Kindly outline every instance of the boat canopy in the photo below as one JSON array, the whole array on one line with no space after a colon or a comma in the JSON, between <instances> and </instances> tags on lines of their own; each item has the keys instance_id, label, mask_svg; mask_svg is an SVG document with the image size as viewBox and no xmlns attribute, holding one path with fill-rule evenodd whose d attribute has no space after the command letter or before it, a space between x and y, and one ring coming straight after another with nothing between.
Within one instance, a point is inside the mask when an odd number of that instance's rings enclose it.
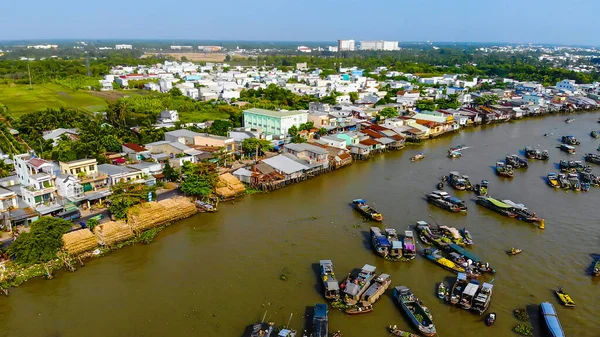
<instances>
[{"instance_id":1,"label":"boat canopy","mask_svg":"<svg viewBox=\"0 0 600 337\"><path fill-rule=\"evenodd\" d=\"M494 285L486 282L484 282L481 288L482 293L483 292L487 292L488 293L492 291L493 286Z\"/></svg>"},{"instance_id":2,"label":"boat canopy","mask_svg":"<svg viewBox=\"0 0 600 337\"><path fill-rule=\"evenodd\" d=\"M519 204L514 202L510 200L504 200L501 202L503 202L508 205L512 206L512 207L524 210L528 209L523 205L525 204Z\"/></svg>"},{"instance_id":3,"label":"boat canopy","mask_svg":"<svg viewBox=\"0 0 600 337\"><path fill-rule=\"evenodd\" d=\"M381 233L381 230L377 227L370 227L371 234L375 234L375 235L379 236L383 235Z\"/></svg>"},{"instance_id":4,"label":"boat canopy","mask_svg":"<svg viewBox=\"0 0 600 337\"><path fill-rule=\"evenodd\" d=\"M429 224L427 222L423 221L418 221L416 222L417 226L428 226Z\"/></svg>"},{"instance_id":5,"label":"boat canopy","mask_svg":"<svg viewBox=\"0 0 600 337\"><path fill-rule=\"evenodd\" d=\"M449 175L454 176L459 176L459 172L455 171L453 171L449 173L451 174Z\"/></svg>"},{"instance_id":6,"label":"boat canopy","mask_svg":"<svg viewBox=\"0 0 600 337\"><path fill-rule=\"evenodd\" d=\"M349 284L348 282L344 291L347 294L353 297L357 295L359 292L361 288L358 284L353 283L349 282Z\"/></svg>"},{"instance_id":7,"label":"boat canopy","mask_svg":"<svg viewBox=\"0 0 600 337\"><path fill-rule=\"evenodd\" d=\"M496 199L489 197L491 198L483 198L490 202L494 205L500 208L507 208L505 209L513 208L513 207L503 202Z\"/></svg>"},{"instance_id":8,"label":"boat canopy","mask_svg":"<svg viewBox=\"0 0 600 337\"><path fill-rule=\"evenodd\" d=\"M466 273L458 273L457 277L457 281L466 281L467 277Z\"/></svg>"},{"instance_id":9,"label":"boat canopy","mask_svg":"<svg viewBox=\"0 0 600 337\"><path fill-rule=\"evenodd\" d=\"M331 280L329 281L327 281L327 289L328 291L332 291L339 290L339 283L338 285L337 281Z\"/></svg>"},{"instance_id":10,"label":"boat canopy","mask_svg":"<svg viewBox=\"0 0 600 337\"><path fill-rule=\"evenodd\" d=\"M473 297L474 297L479 287L479 285L474 283L469 283L466 287L463 293L463 295L467 295Z\"/></svg>"},{"instance_id":11,"label":"boat canopy","mask_svg":"<svg viewBox=\"0 0 600 337\"><path fill-rule=\"evenodd\" d=\"M283 329L279 332L278 336L281 337L285 337L292 336L292 331L287 329Z\"/></svg>"},{"instance_id":12,"label":"boat canopy","mask_svg":"<svg viewBox=\"0 0 600 337\"><path fill-rule=\"evenodd\" d=\"M413 236L413 231L407 230L405 232L405 236L408 237L412 238Z\"/></svg>"},{"instance_id":13,"label":"boat canopy","mask_svg":"<svg viewBox=\"0 0 600 337\"><path fill-rule=\"evenodd\" d=\"M333 265L332 261L330 260L320 260L319 262L321 266L326 265L326 264Z\"/></svg>"},{"instance_id":14,"label":"boat canopy","mask_svg":"<svg viewBox=\"0 0 600 337\"><path fill-rule=\"evenodd\" d=\"M362 270L370 273L374 273L376 269L376 267L368 264L365 264L362 269Z\"/></svg>"},{"instance_id":15,"label":"boat canopy","mask_svg":"<svg viewBox=\"0 0 600 337\"><path fill-rule=\"evenodd\" d=\"M391 242L392 248L393 249L402 249L402 242L398 241L393 241Z\"/></svg>"},{"instance_id":16,"label":"boat canopy","mask_svg":"<svg viewBox=\"0 0 600 337\"><path fill-rule=\"evenodd\" d=\"M448 248L457 253L463 256L467 259L469 259L473 261L474 262L478 262L481 260L472 253L456 244L453 243L449 245L448 244Z\"/></svg>"},{"instance_id":17,"label":"boat canopy","mask_svg":"<svg viewBox=\"0 0 600 337\"><path fill-rule=\"evenodd\" d=\"M328 311L327 304L319 303L315 305L315 308L314 317L327 317Z\"/></svg>"},{"instance_id":18,"label":"boat canopy","mask_svg":"<svg viewBox=\"0 0 600 337\"><path fill-rule=\"evenodd\" d=\"M393 236L397 235L397 231L393 228L386 228L385 231L388 236Z\"/></svg>"},{"instance_id":19,"label":"boat canopy","mask_svg":"<svg viewBox=\"0 0 600 337\"><path fill-rule=\"evenodd\" d=\"M391 245L389 240L384 236L376 236L375 238L377 242L378 245L383 246L389 246Z\"/></svg>"},{"instance_id":20,"label":"boat canopy","mask_svg":"<svg viewBox=\"0 0 600 337\"><path fill-rule=\"evenodd\" d=\"M453 203L457 204L461 204L465 202L464 201L455 197L450 197L452 198L447 199Z\"/></svg>"},{"instance_id":21,"label":"boat canopy","mask_svg":"<svg viewBox=\"0 0 600 337\"><path fill-rule=\"evenodd\" d=\"M355 203L359 203L366 204L366 200L364 199L354 199L353 202Z\"/></svg>"},{"instance_id":22,"label":"boat canopy","mask_svg":"<svg viewBox=\"0 0 600 337\"><path fill-rule=\"evenodd\" d=\"M448 196L449 194L447 192L438 190L436 190L431 193L442 196Z\"/></svg>"},{"instance_id":23,"label":"boat canopy","mask_svg":"<svg viewBox=\"0 0 600 337\"><path fill-rule=\"evenodd\" d=\"M408 251L415 251L415 245L412 243L405 243L404 245L404 249Z\"/></svg>"}]
</instances>

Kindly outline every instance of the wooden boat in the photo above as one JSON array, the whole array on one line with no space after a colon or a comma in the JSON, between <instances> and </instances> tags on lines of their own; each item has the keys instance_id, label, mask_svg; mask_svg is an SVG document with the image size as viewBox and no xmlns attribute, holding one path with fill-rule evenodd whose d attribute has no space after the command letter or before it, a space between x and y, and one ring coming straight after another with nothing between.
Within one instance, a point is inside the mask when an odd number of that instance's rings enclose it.
<instances>
[{"instance_id":1,"label":"wooden boat","mask_svg":"<svg viewBox=\"0 0 600 337\"><path fill-rule=\"evenodd\" d=\"M477 204L485 207L496 212L509 217L516 217L516 215L513 211L513 209L510 205L506 205L506 204L494 198L488 197L479 196L476 200Z\"/></svg>"},{"instance_id":2,"label":"wooden boat","mask_svg":"<svg viewBox=\"0 0 600 337\"><path fill-rule=\"evenodd\" d=\"M335 276L333 268L333 264L331 260L320 260L320 267L321 279L323 283L324 289L324 296L326 299L334 301L340 299L340 291L339 284Z\"/></svg>"},{"instance_id":3,"label":"wooden boat","mask_svg":"<svg viewBox=\"0 0 600 337\"><path fill-rule=\"evenodd\" d=\"M438 290L437 292L438 298L443 299L446 297L448 291L446 286L445 286L444 282L440 282L438 286Z\"/></svg>"},{"instance_id":4,"label":"wooden boat","mask_svg":"<svg viewBox=\"0 0 600 337\"><path fill-rule=\"evenodd\" d=\"M466 228L461 229L460 232L463 238L464 243L467 245L472 245L473 243L473 241L470 233Z\"/></svg>"},{"instance_id":5,"label":"wooden boat","mask_svg":"<svg viewBox=\"0 0 600 337\"><path fill-rule=\"evenodd\" d=\"M436 334L436 330L431 313L427 307L416 297L408 287L404 286L397 286L394 290L394 297L398 302L409 321L419 332L425 336L433 336Z\"/></svg>"},{"instance_id":6,"label":"wooden boat","mask_svg":"<svg viewBox=\"0 0 600 337\"><path fill-rule=\"evenodd\" d=\"M576 152L574 147L570 145L562 144L559 147L560 150L569 154L575 154Z\"/></svg>"},{"instance_id":7,"label":"wooden boat","mask_svg":"<svg viewBox=\"0 0 600 337\"><path fill-rule=\"evenodd\" d=\"M467 284L467 285L461 296L460 302L459 303L462 309L469 310L472 308L474 298L478 291L479 287L479 282L476 280L470 280L469 284Z\"/></svg>"},{"instance_id":8,"label":"wooden boat","mask_svg":"<svg viewBox=\"0 0 600 337\"><path fill-rule=\"evenodd\" d=\"M549 160L549 154L547 150L539 151L541 150L534 149L530 147L525 147L524 152L525 150L525 155L527 159L548 160Z\"/></svg>"},{"instance_id":9,"label":"wooden boat","mask_svg":"<svg viewBox=\"0 0 600 337\"><path fill-rule=\"evenodd\" d=\"M274 326L276 325L272 322L267 323L261 322L252 325L248 327L242 337L274 337L278 336L279 330Z\"/></svg>"},{"instance_id":10,"label":"wooden boat","mask_svg":"<svg viewBox=\"0 0 600 337\"><path fill-rule=\"evenodd\" d=\"M592 186L600 186L600 181L597 176L591 173L585 172L580 172L579 175L580 180L582 184L585 183L587 183L591 185Z\"/></svg>"},{"instance_id":11,"label":"wooden boat","mask_svg":"<svg viewBox=\"0 0 600 337\"><path fill-rule=\"evenodd\" d=\"M462 152L457 150L453 151L449 151L448 156L448 158L460 158L462 156Z\"/></svg>"},{"instance_id":12,"label":"wooden boat","mask_svg":"<svg viewBox=\"0 0 600 337\"><path fill-rule=\"evenodd\" d=\"M415 239L413 233L413 231L407 230L406 229L402 244L403 248L403 257L406 259L411 260L415 258L416 256L416 245Z\"/></svg>"},{"instance_id":13,"label":"wooden boat","mask_svg":"<svg viewBox=\"0 0 600 337\"><path fill-rule=\"evenodd\" d=\"M279 331L279 334L277 334L277 337L295 337L297 333L295 330L285 329L283 329Z\"/></svg>"},{"instance_id":14,"label":"wooden boat","mask_svg":"<svg viewBox=\"0 0 600 337\"><path fill-rule=\"evenodd\" d=\"M522 249L518 249L512 248L511 249L506 251L507 254L511 256L519 254L522 252Z\"/></svg>"},{"instance_id":15,"label":"wooden boat","mask_svg":"<svg viewBox=\"0 0 600 337\"><path fill-rule=\"evenodd\" d=\"M486 312L490 304L493 291L493 284L484 282L477 294L473 302L472 310L481 315Z\"/></svg>"},{"instance_id":16,"label":"wooden boat","mask_svg":"<svg viewBox=\"0 0 600 337\"><path fill-rule=\"evenodd\" d=\"M370 229L372 249L380 256L383 257L387 257L389 253L391 248L391 244L386 236L382 234L380 229L376 227L371 227Z\"/></svg>"},{"instance_id":17,"label":"wooden boat","mask_svg":"<svg viewBox=\"0 0 600 337\"><path fill-rule=\"evenodd\" d=\"M382 214L377 211L370 206L366 204L366 200L362 199L355 199L352 203L355 209L359 211L365 217L370 220L381 222L383 219Z\"/></svg>"},{"instance_id":18,"label":"wooden boat","mask_svg":"<svg viewBox=\"0 0 600 337\"><path fill-rule=\"evenodd\" d=\"M489 182L486 180L482 180L481 182L475 185L474 190L477 195L482 196L487 196L488 192L488 186Z\"/></svg>"},{"instance_id":19,"label":"wooden boat","mask_svg":"<svg viewBox=\"0 0 600 337\"><path fill-rule=\"evenodd\" d=\"M313 332L312 337L328 337L328 309L327 304L320 303L315 305L313 320Z\"/></svg>"},{"instance_id":20,"label":"wooden boat","mask_svg":"<svg viewBox=\"0 0 600 337\"><path fill-rule=\"evenodd\" d=\"M600 138L600 133L598 133L598 132L594 130L590 132L590 136L593 138L597 139Z\"/></svg>"},{"instance_id":21,"label":"wooden boat","mask_svg":"<svg viewBox=\"0 0 600 337\"><path fill-rule=\"evenodd\" d=\"M557 177L558 183L559 181L560 188L564 189L568 189L570 188L570 184L568 180L567 175L563 173L559 173Z\"/></svg>"},{"instance_id":22,"label":"wooden boat","mask_svg":"<svg viewBox=\"0 0 600 337\"><path fill-rule=\"evenodd\" d=\"M458 273L457 279L456 280L451 290L447 299L449 303L456 306L459 302L463 292L469 283L467 279L467 275L464 273Z\"/></svg>"},{"instance_id":23,"label":"wooden boat","mask_svg":"<svg viewBox=\"0 0 600 337\"><path fill-rule=\"evenodd\" d=\"M464 273L466 272L464 268L452 261L444 257L440 251L436 249L425 249L423 253L426 258L431 261L437 264L443 268L456 273Z\"/></svg>"},{"instance_id":24,"label":"wooden boat","mask_svg":"<svg viewBox=\"0 0 600 337\"><path fill-rule=\"evenodd\" d=\"M509 217L513 217L519 220L531 223L535 225L541 229L545 229L545 223L544 219L540 218L533 212L529 211L529 209L522 204L515 203L510 200L502 200L502 201L489 197L477 197L476 203L496 212Z\"/></svg>"},{"instance_id":25,"label":"wooden boat","mask_svg":"<svg viewBox=\"0 0 600 337\"><path fill-rule=\"evenodd\" d=\"M595 154L591 153L587 153L585 156L585 161L588 162L600 165L600 155Z\"/></svg>"},{"instance_id":26,"label":"wooden boat","mask_svg":"<svg viewBox=\"0 0 600 337\"><path fill-rule=\"evenodd\" d=\"M569 124L573 122L575 119L571 118L567 118L565 121L565 123Z\"/></svg>"},{"instance_id":27,"label":"wooden boat","mask_svg":"<svg viewBox=\"0 0 600 337\"><path fill-rule=\"evenodd\" d=\"M544 229L544 219L537 217L536 213L531 211L523 204L516 203L510 200L502 200L502 202L512 207L517 219L523 221L532 223L537 224L540 228Z\"/></svg>"},{"instance_id":28,"label":"wooden boat","mask_svg":"<svg viewBox=\"0 0 600 337\"><path fill-rule=\"evenodd\" d=\"M461 212L461 209L457 206L452 203L438 193L432 193L428 195L427 196L427 201L432 204L448 211L456 213Z\"/></svg>"},{"instance_id":29,"label":"wooden boat","mask_svg":"<svg viewBox=\"0 0 600 337\"><path fill-rule=\"evenodd\" d=\"M420 152L416 154L410 158L411 162L413 162L423 159L425 157L423 152Z\"/></svg>"},{"instance_id":30,"label":"wooden boat","mask_svg":"<svg viewBox=\"0 0 600 337\"><path fill-rule=\"evenodd\" d=\"M431 244L431 236L430 227L428 223L424 221L417 221L415 227L415 228L419 234L419 238L423 243L428 245Z\"/></svg>"},{"instance_id":31,"label":"wooden boat","mask_svg":"<svg viewBox=\"0 0 600 337\"><path fill-rule=\"evenodd\" d=\"M505 163L501 162L497 162L496 165L496 173L498 176L511 178L514 176L514 172L512 166L510 165L506 165Z\"/></svg>"},{"instance_id":32,"label":"wooden boat","mask_svg":"<svg viewBox=\"0 0 600 337\"><path fill-rule=\"evenodd\" d=\"M505 158L506 165L510 165L514 168L516 169L523 168L528 168L528 164L527 160L521 158L517 155L507 155Z\"/></svg>"},{"instance_id":33,"label":"wooden boat","mask_svg":"<svg viewBox=\"0 0 600 337\"><path fill-rule=\"evenodd\" d=\"M213 205L207 202L202 201L200 200L196 200L195 203L198 212L216 212L217 210L217 208Z\"/></svg>"},{"instance_id":34,"label":"wooden boat","mask_svg":"<svg viewBox=\"0 0 600 337\"><path fill-rule=\"evenodd\" d=\"M443 248L448 253L454 253L458 254L463 257L467 260L471 260L472 264L469 267L478 271L482 273L496 273L496 270L490 267L489 263L483 261L473 253L460 246L456 244L450 244Z\"/></svg>"},{"instance_id":35,"label":"wooden boat","mask_svg":"<svg viewBox=\"0 0 600 337\"><path fill-rule=\"evenodd\" d=\"M562 136L561 139L562 143L568 145L580 145L580 143L575 137L571 135L566 135L568 136Z\"/></svg>"},{"instance_id":36,"label":"wooden boat","mask_svg":"<svg viewBox=\"0 0 600 337\"><path fill-rule=\"evenodd\" d=\"M375 278L369 287L361 296L361 303L363 307L374 304L385 292L388 288L391 283L391 277L387 274L382 274Z\"/></svg>"},{"instance_id":37,"label":"wooden boat","mask_svg":"<svg viewBox=\"0 0 600 337\"><path fill-rule=\"evenodd\" d=\"M551 303L547 302L540 303L540 305L545 324L549 333L551 337L565 337L565 335L555 310Z\"/></svg>"},{"instance_id":38,"label":"wooden boat","mask_svg":"<svg viewBox=\"0 0 600 337\"><path fill-rule=\"evenodd\" d=\"M343 284L344 302L348 305L355 305L359 302L360 297L366 290L370 284L375 275L376 267L366 264L360 271L351 273L347 278Z\"/></svg>"},{"instance_id":39,"label":"wooden boat","mask_svg":"<svg viewBox=\"0 0 600 337\"><path fill-rule=\"evenodd\" d=\"M570 165L569 166L569 161L565 160L560 160L559 163L559 168L561 172L565 173L569 173L573 171L573 167L572 169Z\"/></svg>"},{"instance_id":40,"label":"wooden boat","mask_svg":"<svg viewBox=\"0 0 600 337\"><path fill-rule=\"evenodd\" d=\"M448 253L449 260L455 263L456 265L461 267L470 279L471 278L476 279L480 277L482 273L479 268L479 265L474 265L472 261L468 261L470 260L464 256L459 254L455 252Z\"/></svg>"},{"instance_id":41,"label":"wooden boat","mask_svg":"<svg viewBox=\"0 0 600 337\"><path fill-rule=\"evenodd\" d=\"M471 191L473 190L473 186L471 182L470 181L469 177L466 175L462 175L462 178L465 182L466 189L467 191Z\"/></svg>"},{"instance_id":42,"label":"wooden boat","mask_svg":"<svg viewBox=\"0 0 600 337\"><path fill-rule=\"evenodd\" d=\"M460 246L465 246L466 244L465 243L462 235L458 229L444 225L443 225L438 226L438 227L442 233L442 236L448 239L453 243Z\"/></svg>"},{"instance_id":43,"label":"wooden boat","mask_svg":"<svg viewBox=\"0 0 600 337\"><path fill-rule=\"evenodd\" d=\"M385 228L385 235L391 245L390 248L389 253L386 258L391 261L398 261L402 259L403 255L403 247L402 243L399 239L397 232L394 228Z\"/></svg>"},{"instance_id":44,"label":"wooden boat","mask_svg":"<svg viewBox=\"0 0 600 337\"><path fill-rule=\"evenodd\" d=\"M443 199L444 201L448 202L453 206L457 207L460 211L466 212L468 209L464 201L455 197L453 197L449 194L446 192L438 190L432 192L432 194L437 195Z\"/></svg>"},{"instance_id":45,"label":"wooden boat","mask_svg":"<svg viewBox=\"0 0 600 337\"><path fill-rule=\"evenodd\" d=\"M567 307L575 307L576 304L575 303L570 296L565 292L564 291L562 287L559 287L558 290L555 291L555 293L559 299L562 304Z\"/></svg>"},{"instance_id":46,"label":"wooden boat","mask_svg":"<svg viewBox=\"0 0 600 337\"><path fill-rule=\"evenodd\" d=\"M548 185L553 188L559 188L561 187L557 177L556 173L549 173L546 178Z\"/></svg>"},{"instance_id":47,"label":"wooden boat","mask_svg":"<svg viewBox=\"0 0 600 337\"><path fill-rule=\"evenodd\" d=\"M398 329L396 325L392 326L390 325L388 328L389 331L391 335L402 337L420 337L420 336L415 334Z\"/></svg>"},{"instance_id":48,"label":"wooden boat","mask_svg":"<svg viewBox=\"0 0 600 337\"><path fill-rule=\"evenodd\" d=\"M367 306L356 306L349 308L345 310L345 313L349 315L355 315L367 313L374 311L373 310L372 304Z\"/></svg>"},{"instance_id":49,"label":"wooden boat","mask_svg":"<svg viewBox=\"0 0 600 337\"><path fill-rule=\"evenodd\" d=\"M600 276L600 258L597 258L592 264L590 271L593 277L594 276Z\"/></svg>"},{"instance_id":50,"label":"wooden boat","mask_svg":"<svg viewBox=\"0 0 600 337\"><path fill-rule=\"evenodd\" d=\"M497 317L495 312L491 312L493 313L490 313L486 316L485 321L486 326L492 326L495 322Z\"/></svg>"},{"instance_id":51,"label":"wooden boat","mask_svg":"<svg viewBox=\"0 0 600 337\"><path fill-rule=\"evenodd\" d=\"M448 177L448 182L454 189L459 190L466 190L466 181L462 178L458 172L455 171L450 173Z\"/></svg>"},{"instance_id":52,"label":"wooden boat","mask_svg":"<svg viewBox=\"0 0 600 337\"><path fill-rule=\"evenodd\" d=\"M574 173L570 173L567 177L571 189L575 191L581 191L581 185L578 176L578 174Z\"/></svg>"}]
</instances>

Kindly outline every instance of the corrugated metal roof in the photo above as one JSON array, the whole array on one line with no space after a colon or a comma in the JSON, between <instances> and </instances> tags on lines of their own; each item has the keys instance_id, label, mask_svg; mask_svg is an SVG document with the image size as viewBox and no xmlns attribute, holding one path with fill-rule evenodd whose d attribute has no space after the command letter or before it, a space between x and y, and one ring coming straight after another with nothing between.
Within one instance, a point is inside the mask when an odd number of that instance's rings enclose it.
<instances>
[{"instance_id":1,"label":"corrugated metal roof","mask_svg":"<svg viewBox=\"0 0 600 337\"><path fill-rule=\"evenodd\" d=\"M277 156L270 158L262 160L262 162L272 167L277 170L285 173L286 174L291 174L305 170L310 168L309 167L301 164L283 155L277 155Z\"/></svg>"}]
</instances>

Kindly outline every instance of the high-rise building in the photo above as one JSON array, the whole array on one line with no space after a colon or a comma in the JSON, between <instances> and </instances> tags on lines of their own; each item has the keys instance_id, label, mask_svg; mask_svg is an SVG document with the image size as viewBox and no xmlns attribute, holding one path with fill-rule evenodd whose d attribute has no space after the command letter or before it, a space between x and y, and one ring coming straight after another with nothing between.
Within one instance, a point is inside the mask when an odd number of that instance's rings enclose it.
<instances>
[{"instance_id":1,"label":"high-rise building","mask_svg":"<svg viewBox=\"0 0 600 337\"><path fill-rule=\"evenodd\" d=\"M355 41L353 40L338 40L338 51L354 51L355 49Z\"/></svg>"},{"instance_id":2,"label":"high-rise building","mask_svg":"<svg viewBox=\"0 0 600 337\"><path fill-rule=\"evenodd\" d=\"M122 44L118 45L115 45L115 49L117 50L124 49L132 49L132 45L126 44Z\"/></svg>"},{"instance_id":3,"label":"high-rise building","mask_svg":"<svg viewBox=\"0 0 600 337\"><path fill-rule=\"evenodd\" d=\"M389 51L398 50L398 42L396 41L385 41L379 40L377 41L360 41L360 50L380 50Z\"/></svg>"}]
</instances>

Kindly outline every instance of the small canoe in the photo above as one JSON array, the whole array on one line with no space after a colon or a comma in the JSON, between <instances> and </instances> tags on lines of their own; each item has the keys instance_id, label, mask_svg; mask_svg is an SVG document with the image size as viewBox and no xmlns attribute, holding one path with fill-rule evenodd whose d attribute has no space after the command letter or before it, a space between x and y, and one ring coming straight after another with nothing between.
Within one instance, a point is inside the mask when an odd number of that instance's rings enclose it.
<instances>
[{"instance_id":1,"label":"small canoe","mask_svg":"<svg viewBox=\"0 0 600 337\"><path fill-rule=\"evenodd\" d=\"M419 152L419 153L411 157L411 162L413 162L423 159L425 157L423 152Z\"/></svg>"},{"instance_id":2,"label":"small canoe","mask_svg":"<svg viewBox=\"0 0 600 337\"><path fill-rule=\"evenodd\" d=\"M440 282L438 286L438 298L443 299L445 298L447 292L447 288L443 282Z\"/></svg>"},{"instance_id":3,"label":"small canoe","mask_svg":"<svg viewBox=\"0 0 600 337\"><path fill-rule=\"evenodd\" d=\"M508 250L506 252L507 254L513 256L511 255L516 255L522 252L522 250L520 249L516 249L512 248L514 249Z\"/></svg>"},{"instance_id":4,"label":"small canoe","mask_svg":"<svg viewBox=\"0 0 600 337\"><path fill-rule=\"evenodd\" d=\"M493 312L487 315L485 319L485 324L488 326L490 326L494 324L496 319L496 314L497 313Z\"/></svg>"},{"instance_id":5,"label":"small canoe","mask_svg":"<svg viewBox=\"0 0 600 337\"><path fill-rule=\"evenodd\" d=\"M392 326L390 325L388 328L389 331L391 335L403 337L419 337L418 335L408 332L401 330L396 327L396 325Z\"/></svg>"},{"instance_id":6,"label":"small canoe","mask_svg":"<svg viewBox=\"0 0 600 337\"><path fill-rule=\"evenodd\" d=\"M569 295L563 291L562 287L559 287L557 291L555 291L556 294L563 305L567 307L575 307L575 303Z\"/></svg>"},{"instance_id":7,"label":"small canoe","mask_svg":"<svg viewBox=\"0 0 600 337\"><path fill-rule=\"evenodd\" d=\"M358 306L349 308L345 310L345 314L346 313L349 315L354 315L372 312L373 311L373 307L370 305L366 306Z\"/></svg>"}]
</instances>

